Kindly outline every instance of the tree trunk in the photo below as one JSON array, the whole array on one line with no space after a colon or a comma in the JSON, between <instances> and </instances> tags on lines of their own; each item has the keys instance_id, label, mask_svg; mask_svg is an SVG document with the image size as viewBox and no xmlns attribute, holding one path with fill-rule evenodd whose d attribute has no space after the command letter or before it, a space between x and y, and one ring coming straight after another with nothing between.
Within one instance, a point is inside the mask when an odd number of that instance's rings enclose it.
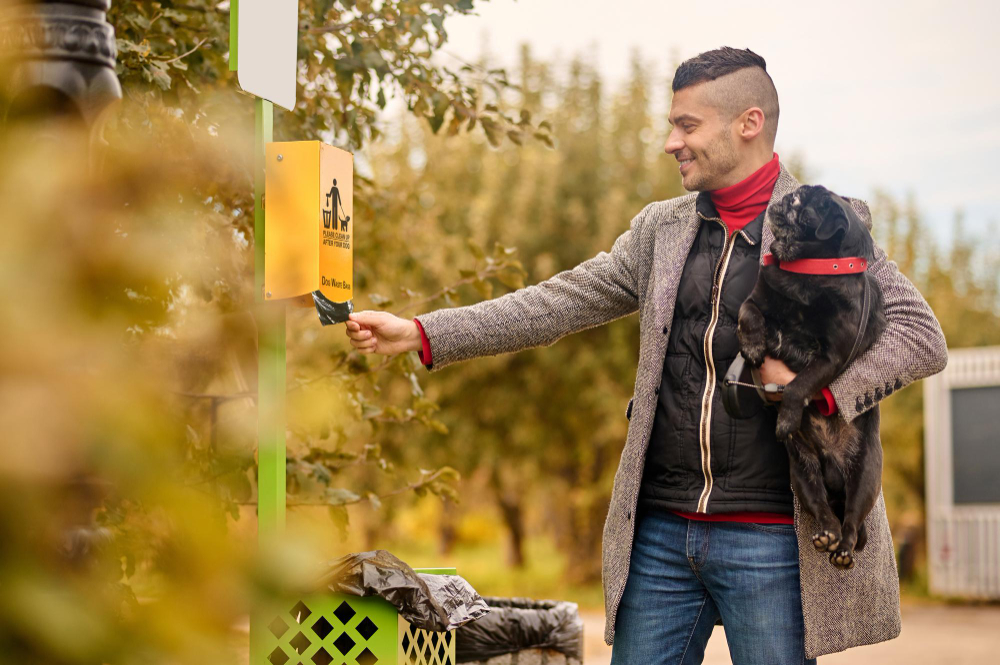
<instances>
[{"instance_id":1,"label":"tree trunk","mask_svg":"<svg viewBox=\"0 0 1000 665\"><path fill-rule=\"evenodd\" d=\"M451 501L446 499L443 502L441 518L439 524L439 554L443 556L448 556L453 552L457 539L456 521L457 517L457 512L455 504Z\"/></svg>"},{"instance_id":2,"label":"tree trunk","mask_svg":"<svg viewBox=\"0 0 1000 665\"><path fill-rule=\"evenodd\" d=\"M517 568L525 567L523 513L518 492L505 491L500 474L498 465L494 465L491 474L490 480L502 518L508 532L508 562L510 566Z\"/></svg>"}]
</instances>

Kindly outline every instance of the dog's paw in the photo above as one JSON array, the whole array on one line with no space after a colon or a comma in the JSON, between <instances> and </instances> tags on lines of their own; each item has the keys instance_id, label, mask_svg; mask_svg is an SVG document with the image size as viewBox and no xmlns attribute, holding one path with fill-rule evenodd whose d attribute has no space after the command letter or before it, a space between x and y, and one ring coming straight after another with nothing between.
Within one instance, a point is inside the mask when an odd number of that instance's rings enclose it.
<instances>
[{"instance_id":1,"label":"dog's paw","mask_svg":"<svg viewBox=\"0 0 1000 665\"><path fill-rule=\"evenodd\" d=\"M800 429L802 420L803 412L802 406L783 402L778 417L776 429L776 437L779 442L789 442L794 434Z\"/></svg>"},{"instance_id":2,"label":"dog's paw","mask_svg":"<svg viewBox=\"0 0 1000 665\"><path fill-rule=\"evenodd\" d=\"M747 363L752 367L758 368L762 366L766 353L766 346L762 343L756 343L748 342L741 345L741 351Z\"/></svg>"},{"instance_id":3,"label":"dog's paw","mask_svg":"<svg viewBox=\"0 0 1000 665\"><path fill-rule=\"evenodd\" d=\"M840 535L828 530L822 530L813 535L812 540L814 547L821 552L832 552L836 551L840 543Z\"/></svg>"},{"instance_id":4,"label":"dog's paw","mask_svg":"<svg viewBox=\"0 0 1000 665\"><path fill-rule=\"evenodd\" d=\"M846 549L841 549L830 553L830 561L835 567L848 570L854 567L854 560L852 552Z\"/></svg>"}]
</instances>

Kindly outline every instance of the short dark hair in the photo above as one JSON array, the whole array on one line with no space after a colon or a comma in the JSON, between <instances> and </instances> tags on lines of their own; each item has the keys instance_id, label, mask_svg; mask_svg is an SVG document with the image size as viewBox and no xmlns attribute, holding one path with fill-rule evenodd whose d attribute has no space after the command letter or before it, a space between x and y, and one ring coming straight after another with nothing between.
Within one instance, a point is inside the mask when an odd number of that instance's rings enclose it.
<instances>
[{"instance_id":1,"label":"short dark hair","mask_svg":"<svg viewBox=\"0 0 1000 665\"><path fill-rule=\"evenodd\" d=\"M714 106L718 108L723 119L730 122L750 107L757 106L765 113L765 133L773 147L779 112L777 92L771 78L767 73L764 58L748 49L737 49L725 46L718 49L704 52L681 63L672 79L672 91L676 92L689 86L726 77L711 97Z\"/></svg>"},{"instance_id":2,"label":"short dark hair","mask_svg":"<svg viewBox=\"0 0 1000 665\"><path fill-rule=\"evenodd\" d=\"M674 92L694 84L715 79L747 67L758 67L766 72L766 63L764 58L748 49L742 50L724 46L718 49L704 52L683 62L677 69L672 82L672 88Z\"/></svg>"}]
</instances>

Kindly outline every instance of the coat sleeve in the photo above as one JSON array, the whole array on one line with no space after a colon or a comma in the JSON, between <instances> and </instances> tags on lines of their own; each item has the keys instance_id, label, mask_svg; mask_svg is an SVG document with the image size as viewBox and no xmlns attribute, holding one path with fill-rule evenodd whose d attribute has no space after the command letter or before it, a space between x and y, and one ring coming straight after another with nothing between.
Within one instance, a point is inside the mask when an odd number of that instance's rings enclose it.
<instances>
[{"instance_id":1,"label":"coat sleeve","mask_svg":"<svg viewBox=\"0 0 1000 665\"><path fill-rule=\"evenodd\" d=\"M603 251L573 268L558 273L545 281L469 306L439 309L416 317L429 342L432 359L429 371L437 371L453 363L477 357L499 355L553 344L564 336L618 319L637 311L639 307L639 281L637 271L641 255L653 253L643 230L647 222L653 219L654 203L648 205L632 219L630 226L614 242L610 252Z\"/></svg>"},{"instance_id":2,"label":"coat sleeve","mask_svg":"<svg viewBox=\"0 0 1000 665\"><path fill-rule=\"evenodd\" d=\"M929 305L911 281L898 270L897 264L889 259L883 249L876 244L874 248L874 259L869 267L869 272L881 286L887 327L871 347L855 359L828 387L835 397L839 414L847 422L870 409L882 399L912 382L942 371L948 362L947 344L941 327ZM871 229L871 214L866 204L860 200L850 199L851 204Z\"/></svg>"},{"instance_id":3,"label":"coat sleeve","mask_svg":"<svg viewBox=\"0 0 1000 665\"><path fill-rule=\"evenodd\" d=\"M419 360L429 369L433 366L433 360L429 345L429 341L424 331L420 322L416 317L413 320L417 326L421 339L421 349L417 351Z\"/></svg>"}]
</instances>

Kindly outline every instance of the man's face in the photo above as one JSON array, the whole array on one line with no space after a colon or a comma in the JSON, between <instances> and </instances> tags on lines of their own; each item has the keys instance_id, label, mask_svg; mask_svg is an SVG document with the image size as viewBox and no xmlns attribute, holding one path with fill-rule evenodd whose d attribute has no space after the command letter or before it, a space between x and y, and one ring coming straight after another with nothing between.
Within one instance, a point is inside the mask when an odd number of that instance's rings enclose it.
<instances>
[{"instance_id":1,"label":"man's face","mask_svg":"<svg viewBox=\"0 0 1000 665\"><path fill-rule=\"evenodd\" d=\"M711 191L732 184L727 177L738 165L741 158L736 148L732 133L732 124L723 122L716 108L704 101L705 86L711 82L705 82L681 89L673 95L669 119L672 126L664 150L678 160L683 187L689 191Z\"/></svg>"}]
</instances>

